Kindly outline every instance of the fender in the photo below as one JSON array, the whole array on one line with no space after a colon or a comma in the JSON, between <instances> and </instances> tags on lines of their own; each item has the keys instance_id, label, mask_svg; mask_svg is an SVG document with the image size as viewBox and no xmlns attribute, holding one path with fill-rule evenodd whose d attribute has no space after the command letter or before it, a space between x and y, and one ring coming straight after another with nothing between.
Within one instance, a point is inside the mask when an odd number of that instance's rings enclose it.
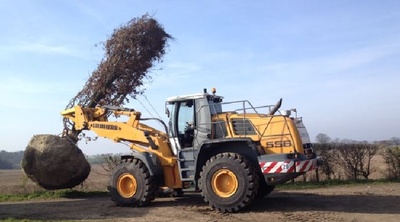
<instances>
[{"instance_id":1,"label":"fender","mask_svg":"<svg viewBox=\"0 0 400 222\"><path fill-rule=\"evenodd\" d=\"M223 152L232 152L237 153L245 157L261 172L259 168L258 161L257 156L258 158L259 153L257 150L257 143L253 141L249 138L221 138L223 139L208 140L203 142L200 146L197 157L195 161L195 175L196 189L197 187L197 182L200 176L200 172L203 166L209 158Z\"/></svg>"},{"instance_id":2,"label":"fender","mask_svg":"<svg viewBox=\"0 0 400 222\"><path fill-rule=\"evenodd\" d=\"M164 176L161 164L157 156L154 154L147 152L135 152L129 155L123 155L121 156L121 160L138 159L142 161L146 166L148 169L151 176L153 176L156 181L157 185L161 186L164 185Z\"/></svg>"}]
</instances>

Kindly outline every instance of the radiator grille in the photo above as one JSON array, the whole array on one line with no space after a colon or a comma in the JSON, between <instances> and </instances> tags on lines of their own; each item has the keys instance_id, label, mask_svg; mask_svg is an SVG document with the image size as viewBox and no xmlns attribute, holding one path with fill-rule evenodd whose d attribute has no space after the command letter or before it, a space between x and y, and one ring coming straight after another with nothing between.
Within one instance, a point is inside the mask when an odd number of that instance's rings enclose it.
<instances>
[{"instance_id":1,"label":"radiator grille","mask_svg":"<svg viewBox=\"0 0 400 222\"><path fill-rule=\"evenodd\" d=\"M238 119L232 119L232 123L234 132L236 135L255 135L257 134L253 126L249 120L247 119L242 118Z\"/></svg>"}]
</instances>

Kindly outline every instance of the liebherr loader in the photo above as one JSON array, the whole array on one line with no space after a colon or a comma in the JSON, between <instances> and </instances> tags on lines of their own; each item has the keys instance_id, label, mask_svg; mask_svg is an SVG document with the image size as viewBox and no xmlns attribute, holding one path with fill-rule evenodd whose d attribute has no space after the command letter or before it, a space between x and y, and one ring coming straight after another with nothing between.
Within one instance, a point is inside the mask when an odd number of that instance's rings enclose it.
<instances>
[{"instance_id":1,"label":"liebherr loader","mask_svg":"<svg viewBox=\"0 0 400 222\"><path fill-rule=\"evenodd\" d=\"M257 197L267 196L276 186L316 168L316 156L309 141L308 135L300 118L291 117L290 111L279 112L281 100L274 106L254 107L247 101L223 102L223 97L216 95L213 88L211 95L205 89L203 93L168 98L166 104L166 113L170 119L165 133L142 123L147 119L141 118L141 113L132 109L109 106L89 108L77 106L60 113L74 123L74 130L92 130L100 137L104 137L114 141L127 143L134 152L130 155L121 156L121 164L114 169L110 177L110 192L112 199L117 205L128 206L142 206L154 200L156 190L160 187L167 187L179 193L189 189L198 190L212 208L225 212L235 212L249 205ZM108 121L109 114L117 116L124 115L129 117L128 122ZM228 111L223 108L235 106L240 108ZM260 112L264 107L269 112ZM297 126L301 126L301 136Z\"/></svg>"}]
</instances>

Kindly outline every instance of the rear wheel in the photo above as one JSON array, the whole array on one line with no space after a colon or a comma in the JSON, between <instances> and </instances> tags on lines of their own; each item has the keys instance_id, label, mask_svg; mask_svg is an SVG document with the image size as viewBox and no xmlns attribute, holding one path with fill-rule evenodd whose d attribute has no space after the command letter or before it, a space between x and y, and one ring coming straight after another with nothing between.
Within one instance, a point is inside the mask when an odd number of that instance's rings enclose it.
<instances>
[{"instance_id":1,"label":"rear wheel","mask_svg":"<svg viewBox=\"0 0 400 222\"><path fill-rule=\"evenodd\" d=\"M222 212L235 212L249 205L254 199L258 191L259 183L256 170L254 168L246 158L236 153L222 153L213 157L207 161L200 174L199 185L202 191L201 193L205 200L212 208L217 209Z\"/></svg>"},{"instance_id":2,"label":"rear wheel","mask_svg":"<svg viewBox=\"0 0 400 222\"><path fill-rule=\"evenodd\" d=\"M112 173L110 177L110 192L112 200L118 205L123 206L141 206L145 205L154 200L156 187L153 177L150 175L148 170L146 166L141 160L135 159L129 159L131 160L126 160L115 168Z\"/></svg>"}]
</instances>

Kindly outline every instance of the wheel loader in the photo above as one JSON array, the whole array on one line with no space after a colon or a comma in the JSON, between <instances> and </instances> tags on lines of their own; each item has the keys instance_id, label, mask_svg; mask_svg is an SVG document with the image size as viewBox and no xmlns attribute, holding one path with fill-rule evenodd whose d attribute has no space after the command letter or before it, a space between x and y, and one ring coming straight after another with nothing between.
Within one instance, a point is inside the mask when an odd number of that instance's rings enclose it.
<instances>
[{"instance_id":1,"label":"wheel loader","mask_svg":"<svg viewBox=\"0 0 400 222\"><path fill-rule=\"evenodd\" d=\"M143 206L155 199L156 190L162 187L173 189L178 195L186 191L198 191L211 207L222 212L236 212L248 206L257 197L263 197L269 194L275 186L286 182L316 168L316 157L301 118L297 118L297 110L279 111L282 99L275 105L255 107L248 101L223 102L223 96L217 96L214 87L210 94L204 89L203 93L168 98L166 102L166 113L169 118L168 126L160 119L142 118L141 113L133 109L120 107L106 106L91 108L77 106L61 112L62 116L73 123L73 131L91 130L101 137L128 144L133 153L121 156L121 162L110 175L110 196L118 206ZM143 123L149 120L159 121L165 129L165 133ZM129 117L126 122L108 121L110 115ZM296 117L291 117L291 111L296 111ZM64 136L68 136L68 132L64 132Z\"/></svg>"}]
</instances>

